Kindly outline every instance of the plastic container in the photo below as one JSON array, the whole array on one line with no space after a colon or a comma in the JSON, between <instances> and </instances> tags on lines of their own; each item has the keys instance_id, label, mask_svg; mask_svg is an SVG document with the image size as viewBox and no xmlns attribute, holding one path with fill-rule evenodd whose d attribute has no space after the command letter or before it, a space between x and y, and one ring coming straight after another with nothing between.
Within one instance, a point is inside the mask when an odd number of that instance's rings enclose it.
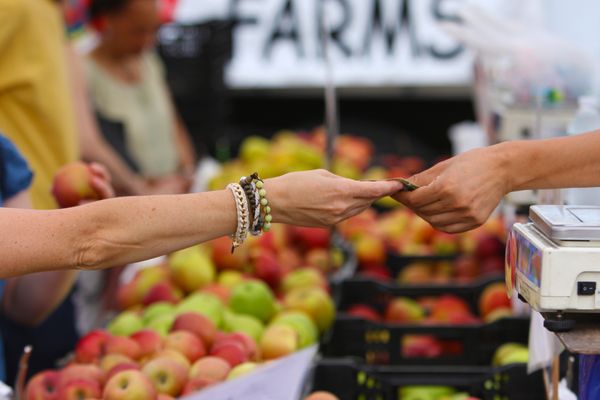
<instances>
[{"instance_id":1,"label":"plastic container","mask_svg":"<svg viewBox=\"0 0 600 400\"><path fill-rule=\"evenodd\" d=\"M369 364L386 365L472 365L485 366L490 365L494 353L499 346L508 342L528 343L529 317L515 317L503 318L490 323L473 323L461 325L438 324L434 325L412 324L400 324L384 322L375 322L346 314L342 311L337 315L332 328L327 336L323 339L322 352L326 357L337 357L350 356L360 358ZM336 302L341 311L355 304L368 304L382 311L391 298L403 296L413 298L452 294L465 300L476 314L479 295L489 283L501 281L501 278L487 279L468 286L460 285L422 287L400 287L389 285L366 278L356 278L341 283L336 289ZM406 343L418 336L434 342L439 351L425 354L411 352Z\"/></svg>"},{"instance_id":2,"label":"plastic container","mask_svg":"<svg viewBox=\"0 0 600 400\"><path fill-rule=\"evenodd\" d=\"M526 364L514 364L496 368L490 367L433 366L389 367L362 365L354 359L323 359L316 364L306 386L306 393L319 390L326 390L345 400L381 400L394 399L401 400L402 388L408 386L450 386L460 392L464 392L484 400L545 400L545 391L541 371L527 376Z\"/></svg>"},{"instance_id":3,"label":"plastic container","mask_svg":"<svg viewBox=\"0 0 600 400\"><path fill-rule=\"evenodd\" d=\"M574 118L568 126L568 135L574 135L595 130L600 128L600 114L598 111L598 103L595 97L591 96L584 96L579 98L579 108ZM600 205L600 188L572 188L566 190L566 202L571 205Z\"/></svg>"}]
</instances>

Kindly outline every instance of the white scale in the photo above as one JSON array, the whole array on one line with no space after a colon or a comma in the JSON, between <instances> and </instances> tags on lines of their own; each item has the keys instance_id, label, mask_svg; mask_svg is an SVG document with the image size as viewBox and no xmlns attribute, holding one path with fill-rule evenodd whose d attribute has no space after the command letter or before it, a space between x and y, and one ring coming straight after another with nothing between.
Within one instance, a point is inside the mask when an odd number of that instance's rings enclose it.
<instances>
[{"instance_id":1,"label":"white scale","mask_svg":"<svg viewBox=\"0 0 600 400\"><path fill-rule=\"evenodd\" d=\"M541 205L531 207L529 215L531 223L516 223L509 234L506 253L506 278L509 294L514 287L522 300L544 315L546 328L557 333L572 330L578 317L592 318L589 313L600 313L600 207L586 206L569 206Z\"/></svg>"}]
</instances>

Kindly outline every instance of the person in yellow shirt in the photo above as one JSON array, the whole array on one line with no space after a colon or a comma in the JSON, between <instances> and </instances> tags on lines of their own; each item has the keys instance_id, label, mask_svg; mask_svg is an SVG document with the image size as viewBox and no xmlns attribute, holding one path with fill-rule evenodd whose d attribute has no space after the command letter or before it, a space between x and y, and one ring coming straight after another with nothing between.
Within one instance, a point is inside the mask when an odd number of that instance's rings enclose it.
<instances>
[{"instance_id":1,"label":"person in yellow shirt","mask_svg":"<svg viewBox=\"0 0 600 400\"><path fill-rule=\"evenodd\" d=\"M21 150L35 172L35 176L31 190L32 200L34 208L49 209L57 206L50 193L52 178L60 167L79 158L79 147L73 101L71 96L66 53L66 41L62 11L57 2L49 0L26 1L20 0L0 0L0 47L2 56L0 58L0 130L14 142Z\"/></svg>"}]
</instances>

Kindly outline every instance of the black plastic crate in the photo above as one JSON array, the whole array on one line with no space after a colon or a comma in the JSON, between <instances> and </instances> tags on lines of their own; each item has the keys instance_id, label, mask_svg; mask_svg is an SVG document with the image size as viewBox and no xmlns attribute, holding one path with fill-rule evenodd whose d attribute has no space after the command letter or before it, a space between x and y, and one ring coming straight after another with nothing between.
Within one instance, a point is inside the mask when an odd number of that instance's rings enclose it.
<instances>
[{"instance_id":1,"label":"black plastic crate","mask_svg":"<svg viewBox=\"0 0 600 400\"><path fill-rule=\"evenodd\" d=\"M527 375L525 364L516 364L495 368L491 367L443 366L379 366L365 365L355 360L346 358L342 359L323 359L318 362L309 376L305 392L324 390L334 393L341 399L348 400L401 400L401 388L408 386L450 386L461 392L465 392L484 400L545 400L545 392L542 373L539 371L531 375Z\"/></svg>"},{"instance_id":2,"label":"black plastic crate","mask_svg":"<svg viewBox=\"0 0 600 400\"><path fill-rule=\"evenodd\" d=\"M491 279L469 286L399 287L385 284L371 279L357 278L345 281L336 287L335 294L339 312L330 331L322 342L322 353L328 357L336 357L351 356L359 358L370 364L387 365L489 365L496 349L501 345L508 342L527 343L529 331L529 318L519 317L503 318L490 323L475 323L464 325L455 325L439 324L434 325L400 324L384 322L375 322L342 313L345 309L354 304L361 303L367 304L381 310L392 298L401 296L413 298L451 294L464 299L476 315L478 299L484 288L499 279ZM444 349L443 355L416 356L405 352L404 341L417 336L432 336Z\"/></svg>"}]
</instances>

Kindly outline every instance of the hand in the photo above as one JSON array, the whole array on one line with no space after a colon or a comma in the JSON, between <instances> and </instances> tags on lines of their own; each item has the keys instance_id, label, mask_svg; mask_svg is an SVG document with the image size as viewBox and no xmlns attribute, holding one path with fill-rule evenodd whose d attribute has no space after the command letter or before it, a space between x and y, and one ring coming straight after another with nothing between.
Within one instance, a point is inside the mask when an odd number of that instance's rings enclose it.
<instances>
[{"instance_id":1,"label":"hand","mask_svg":"<svg viewBox=\"0 0 600 400\"><path fill-rule=\"evenodd\" d=\"M111 177L107 170L103 165L96 163L92 163L88 165L92 174L92 180L91 182L92 186L98 195L100 200L115 197L115 193L114 189L111 184Z\"/></svg>"},{"instance_id":2,"label":"hand","mask_svg":"<svg viewBox=\"0 0 600 400\"><path fill-rule=\"evenodd\" d=\"M453 233L461 232L472 229L484 223L506 193L510 191L509 180L501 158L493 146L469 151L439 163L431 168L412 177L408 180L420 187L412 192L400 192L393 196L397 200L412 209L420 216L436 228L446 232Z\"/></svg>"},{"instance_id":3,"label":"hand","mask_svg":"<svg viewBox=\"0 0 600 400\"><path fill-rule=\"evenodd\" d=\"M395 193L403 187L400 183L393 181L381 181L375 182L357 181L340 177L324 170L307 171L291 173L265 181L265 187L272 210L273 222L316 227L327 227L358 214L370 206L375 200Z\"/></svg>"}]
</instances>

